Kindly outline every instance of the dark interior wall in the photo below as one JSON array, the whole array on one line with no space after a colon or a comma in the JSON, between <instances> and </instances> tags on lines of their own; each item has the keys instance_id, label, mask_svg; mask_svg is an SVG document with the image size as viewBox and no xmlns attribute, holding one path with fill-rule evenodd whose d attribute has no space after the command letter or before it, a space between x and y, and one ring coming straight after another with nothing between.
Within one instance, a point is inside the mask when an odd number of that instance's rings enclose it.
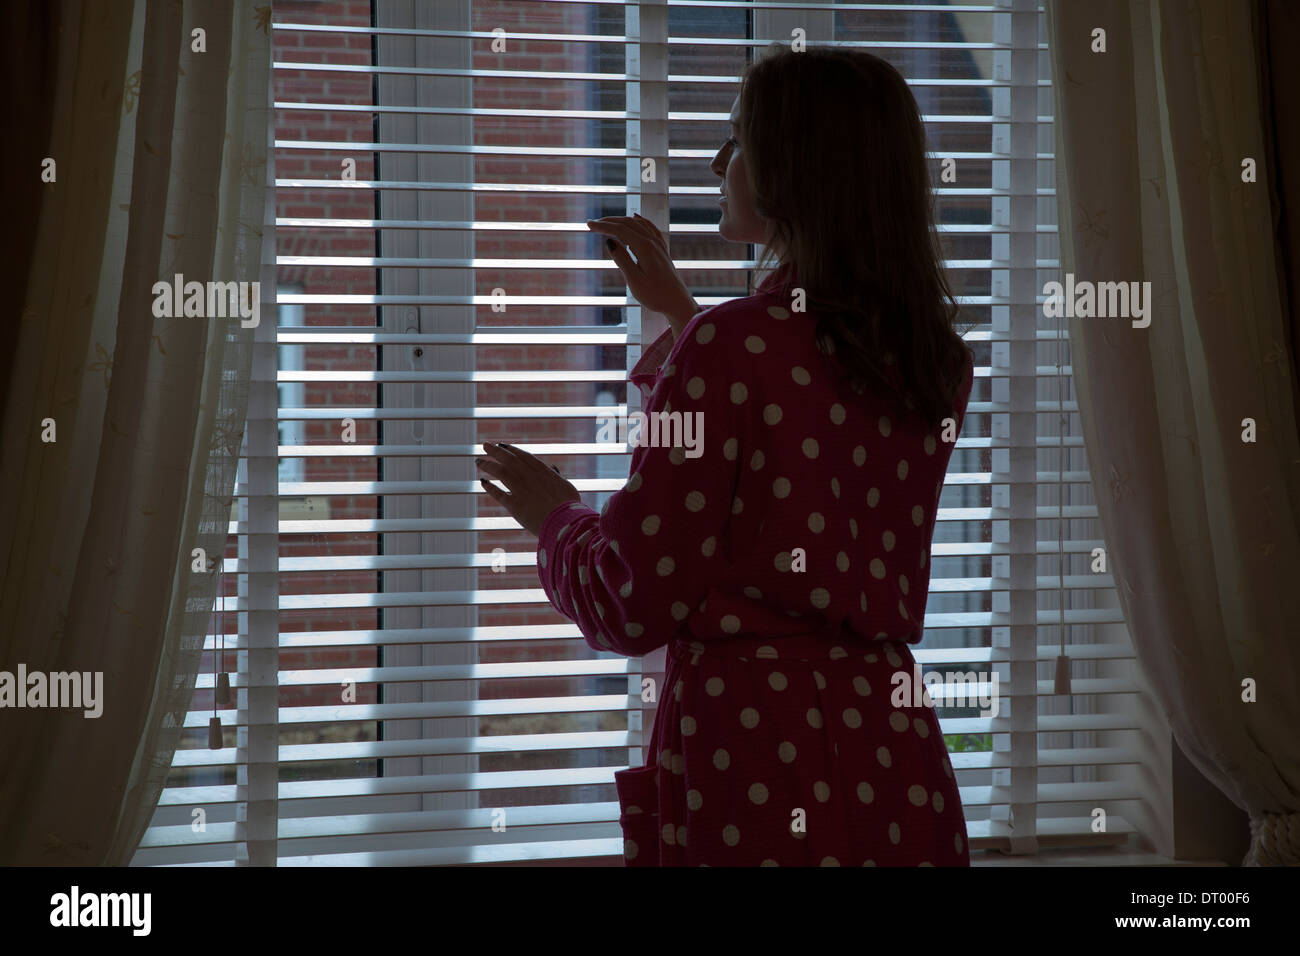
<instances>
[{"instance_id":1,"label":"dark interior wall","mask_svg":"<svg viewBox=\"0 0 1300 956\"><path fill-rule=\"evenodd\" d=\"M4 271L3 286L8 292L0 325L0 404L5 398L15 351L42 200L47 191L57 186L41 182L41 162L48 154L51 136L62 3L52 2L13 4L6 10L7 29L0 34L0 65L5 89L22 93L10 97L5 111L12 125L4 137L4 154L16 165L3 179L12 188L7 191L7 217L10 227L0 231L0 266Z\"/></svg>"},{"instance_id":2,"label":"dark interior wall","mask_svg":"<svg viewBox=\"0 0 1300 956\"><path fill-rule=\"evenodd\" d=\"M1273 213L1279 281L1289 338L1288 344L1293 370L1291 381L1297 416L1300 420L1300 319L1297 315L1297 301L1300 297L1300 127L1300 59L1294 55L1300 41L1300 6L1292 0L1261 0L1256 4L1259 46L1261 101L1267 153L1263 171L1269 186Z\"/></svg>"}]
</instances>

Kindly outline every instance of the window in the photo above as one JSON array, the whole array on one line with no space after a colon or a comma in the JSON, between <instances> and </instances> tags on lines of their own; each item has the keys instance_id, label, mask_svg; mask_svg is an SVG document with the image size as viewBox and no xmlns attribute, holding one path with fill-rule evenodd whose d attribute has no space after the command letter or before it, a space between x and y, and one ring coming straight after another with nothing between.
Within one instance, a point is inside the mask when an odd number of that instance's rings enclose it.
<instances>
[{"instance_id":1,"label":"window","mask_svg":"<svg viewBox=\"0 0 1300 956\"><path fill-rule=\"evenodd\" d=\"M471 459L483 439L510 440L557 463L595 507L627 478L626 447L598 441L600 417L639 406L624 377L653 334L583 220L635 211L671 225L672 252L702 306L749 293L756 254L716 237L716 177L709 171L745 59L802 26L810 43L853 43L890 59L910 81L926 120L948 269L968 317L975 318L976 385L940 507L925 638L915 656L926 669L998 673L1000 713L940 708L968 816L972 847L1032 852L1041 846L1126 841L1140 818L1139 680L1110 577L1098 565L1099 531L1071 388L1067 337L1040 314L1041 286L1058 275L1050 85L1043 15L1033 0L941 5L551 2L343 0L275 10L278 329L258 329L269 356L256 369L231 573L239 592L223 601L239 707L221 713L239 745L215 753L205 748L213 676L206 667L168 785L136 863L408 864L619 859L622 847L612 773L641 763L654 705L641 703L641 679L656 663L595 652L547 604L535 578L533 542L479 492ZM1051 678L1063 619L1075 693L1053 696ZM1107 833L1090 833L1092 807L1107 808ZM263 424L293 424L272 448ZM656 157L655 181L642 182L640 157ZM956 160L957 182L941 180L944 158Z\"/></svg>"}]
</instances>

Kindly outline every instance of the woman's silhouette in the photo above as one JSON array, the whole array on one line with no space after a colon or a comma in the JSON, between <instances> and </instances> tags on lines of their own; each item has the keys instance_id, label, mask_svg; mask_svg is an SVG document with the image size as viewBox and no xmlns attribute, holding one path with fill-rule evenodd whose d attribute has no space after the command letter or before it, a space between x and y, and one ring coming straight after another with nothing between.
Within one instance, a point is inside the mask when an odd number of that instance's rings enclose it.
<instances>
[{"instance_id":1,"label":"woman's silhouette","mask_svg":"<svg viewBox=\"0 0 1300 956\"><path fill-rule=\"evenodd\" d=\"M508 488L483 487L539 538L538 575L555 608L576 622L592 647L635 657L668 644L666 683L658 705L648 765L616 774L628 865L970 865L964 818L952 767L932 707L890 698L915 678L909 645L920 640L930 574L929 553L943 480L972 388L972 355L953 326L956 308L944 278L934 228L923 128L911 91L891 65L862 51L780 51L748 67L732 111L732 134L711 163L722 180L722 237L765 245L765 262L780 261L753 295L699 311L675 272L662 234L641 217L610 217L588 225L620 242L610 249L640 303L669 317L670 328L644 352L631 377L664 425L691 414L703 425L702 449L637 446L628 481L599 514L581 504L572 486L539 460L508 445L488 445L481 471Z\"/></svg>"}]
</instances>

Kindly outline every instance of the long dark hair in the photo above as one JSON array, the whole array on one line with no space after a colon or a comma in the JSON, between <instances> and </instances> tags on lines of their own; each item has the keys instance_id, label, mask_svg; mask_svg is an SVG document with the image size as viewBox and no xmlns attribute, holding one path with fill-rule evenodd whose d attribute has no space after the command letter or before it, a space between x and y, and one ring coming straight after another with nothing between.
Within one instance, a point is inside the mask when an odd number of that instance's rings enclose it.
<instances>
[{"instance_id":1,"label":"long dark hair","mask_svg":"<svg viewBox=\"0 0 1300 956\"><path fill-rule=\"evenodd\" d=\"M807 311L818 316L815 335L823 353L832 358L847 386L860 395L866 387L913 409L935 428L950 415L972 353L954 326L958 308L944 274L926 160L925 132L914 96L900 74L884 60L858 49L810 48L800 53L774 44L768 55L748 66L742 75L736 125L755 208L773 230L758 267L765 268L779 255L782 268L792 268L805 292Z\"/></svg>"}]
</instances>

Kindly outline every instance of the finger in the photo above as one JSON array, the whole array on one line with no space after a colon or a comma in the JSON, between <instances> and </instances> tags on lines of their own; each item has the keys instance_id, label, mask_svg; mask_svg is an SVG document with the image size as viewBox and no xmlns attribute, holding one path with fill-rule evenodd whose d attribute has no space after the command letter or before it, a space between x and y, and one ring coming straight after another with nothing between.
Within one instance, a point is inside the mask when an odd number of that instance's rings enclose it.
<instances>
[{"instance_id":1,"label":"finger","mask_svg":"<svg viewBox=\"0 0 1300 956\"><path fill-rule=\"evenodd\" d=\"M502 455L506 456L502 463L510 482L510 490L514 492L529 480L530 476L548 478L552 474L540 460L531 454L510 444L503 443L499 446Z\"/></svg>"},{"instance_id":2,"label":"finger","mask_svg":"<svg viewBox=\"0 0 1300 956\"><path fill-rule=\"evenodd\" d=\"M634 235L629 239L626 233L618 237L635 255L636 264L644 270L648 268L653 271L661 267L664 262L671 262L666 237L648 220L641 219L632 221L628 228Z\"/></svg>"},{"instance_id":3,"label":"finger","mask_svg":"<svg viewBox=\"0 0 1300 956\"><path fill-rule=\"evenodd\" d=\"M504 443L490 442L483 442L485 453L495 460L503 464L509 464L515 462L520 457L520 453L511 446Z\"/></svg>"},{"instance_id":4,"label":"finger","mask_svg":"<svg viewBox=\"0 0 1300 956\"><path fill-rule=\"evenodd\" d=\"M522 486L518 479L502 474L484 467L480 467L478 473L480 483L487 483L496 493L497 500L503 500L500 495L508 495L512 500Z\"/></svg>"},{"instance_id":5,"label":"finger","mask_svg":"<svg viewBox=\"0 0 1300 956\"><path fill-rule=\"evenodd\" d=\"M515 462L521 470L531 471L541 476L549 477L549 471L547 465L537 456L509 444L502 445L509 453L515 456ZM553 470L555 466L550 466Z\"/></svg>"},{"instance_id":6,"label":"finger","mask_svg":"<svg viewBox=\"0 0 1300 956\"><path fill-rule=\"evenodd\" d=\"M531 454L509 443L494 443L494 447L499 450L498 453L502 460L514 463L522 463L533 457Z\"/></svg>"},{"instance_id":7,"label":"finger","mask_svg":"<svg viewBox=\"0 0 1300 956\"><path fill-rule=\"evenodd\" d=\"M645 238L661 246L666 245L663 235L657 227L645 217L636 214L630 217L606 217L600 220L590 221L588 226L609 223L617 229L621 228L624 232L611 231L612 234L626 242L625 236L629 234ZM595 227L592 231L603 231Z\"/></svg>"},{"instance_id":8,"label":"finger","mask_svg":"<svg viewBox=\"0 0 1300 956\"><path fill-rule=\"evenodd\" d=\"M505 452L495 448L485 448L485 456L475 458L475 466L481 472L496 478L504 478L507 468L512 462Z\"/></svg>"},{"instance_id":9,"label":"finger","mask_svg":"<svg viewBox=\"0 0 1300 956\"><path fill-rule=\"evenodd\" d=\"M647 236L653 239L657 244L666 249L667 247L667 241L664 233L649 220L639 214L635 214L635 218L640 222Z\"/></svg>"},{"instance_id":10,"label":"finger","mask_svg":"<svg viewBox=\"0 0 1300 956\"><path fill-rule=\"evenodd\" d=\"M476 465L481 472L504 484L512 493L521 482L521 470L517 459L499 446L494 449L496 455L491 458L482 458L476 459Z\"/></svg>"},{"instance_id":11,"label":"finger","mask_svg":"<svg viewBox=\"0 0 1300 956\"><path fill-rule=\"evenodd\" d=\"M588 223L598 224L607 223L623 227L650 238L658 239L663 235L652 222L637 212L631 216L618 216L604 217L598 220L592 220Z\"/></svg>"},{"instance_id":12,"label":"finger","mask_svg":"<svg viewBox=\"0 0 1300 956\"><path fill-rule=\"evenodd\" d=\"M644 257L644 251L634 259L627 246L620 245L615 241L606 239L606 244L611 258L626 278L630 274L634 276L641 273L640 264L638 260Z\"/></svg>"},{"instance_id":13,"label":"finger","mask_svg":"<svg viewBox=\"0 0 1300 956\"><path fill-rule=\"evenodd\" d=\"M607 217L600 220L591 220L587 222L588 228L595 232L610 236L623 243L630 246L636 242L650 238L646 233L642 225L629 217Z\"/></svg>"},{"instance_id":14,"label":"finger","mask_svg":"<svg viewBox=\"0 0 1300 956\"><path fill-rule=\"evenodd\" d=\"M586 220L586 224L594 231L608 231L621 228L629 228L636 225L638 220L633 216L608 216L595 219Z\"/></svg>"},{"instance_id":15,"label":"finger","mask_svg":"<svg viewBox=\"0 0 1300 956\"><path fill-rule=\"evenodd\" d=\"M494 500L501 504L505 505L504 493L488 481L480 479L480 484L483 488L486 494Z\"/></svg>"}]
</instances>

